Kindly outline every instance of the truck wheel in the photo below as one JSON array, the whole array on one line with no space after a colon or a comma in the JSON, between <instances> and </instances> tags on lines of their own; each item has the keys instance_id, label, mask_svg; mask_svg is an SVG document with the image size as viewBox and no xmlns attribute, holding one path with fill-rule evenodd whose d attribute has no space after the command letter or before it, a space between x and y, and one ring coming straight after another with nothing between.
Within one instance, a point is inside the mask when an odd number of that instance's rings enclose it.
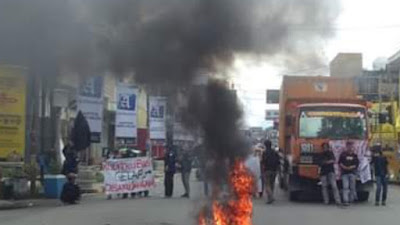
<instances>
[{"instance_id":1,"label":"truck wheel","mask_svg":"<svg viewBox=\"0 0 400 225\"><path fill-rule=\"evenodd\" d=\"M289 200L292 201L298 201L299 197L299 192L297 191L290 191L289 194Z\"/></svg>"},{"instance_id":2,"label":"truck wheel","mask_svg":"<svg viewBox=\"0 0 400 225\"><path fill-rule=\"evenodd\" d=\"M357 193L358 197L358 201L360 202L364 202L368 201L369 197L369 192L365 191L361 192L359 192Z\"/></svg>"}]
</instances>

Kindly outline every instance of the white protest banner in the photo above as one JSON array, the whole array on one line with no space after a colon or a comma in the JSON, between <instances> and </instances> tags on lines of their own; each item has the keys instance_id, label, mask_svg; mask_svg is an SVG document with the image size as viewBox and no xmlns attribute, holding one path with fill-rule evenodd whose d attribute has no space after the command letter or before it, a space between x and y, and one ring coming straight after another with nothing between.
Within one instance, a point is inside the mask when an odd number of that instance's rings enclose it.
<instances>
[{"instance_id":1,"label":"white protest banner","mask_svg":"<svg viewBox=\"0 0 400 225\"><path fill-rule=\"evenodd\" d=\"M151 159L148 157L140 157L136 158L112 159L106 161L103 163L104 181L105 188L106 194L130 193L149 190L155 186L155 180L154 178Z\"/></svg>"},{"instance_id":2,"label":"white protest banner","mask_svg":"<svg viewBox=\"0 0 400 225\"><path fill-rule=\"evenodd\" d=\"M136 115L137 113L136 106L138 89L131 85L122 83L118 83L117 88L117 108L116 113L115 136L118 138L137 138L137 122Z\"/></svg>"},{"instance_id":3,"label":"white protest banner","mask_svg":"<svg viewBox=\"0 0 400 225\"><path fill-rule=\"evenodd\" d=\"M149 98L149 127L150 139L166 139L166 113L167 97L151 96Z\"/></svg>"},{"instance_id":4,"label":"white protest banner","mask_svg":"<svg viewBox=\"0 0 400 225\"><path fill-rule=\"evenodd\" d=\"M81 111L88 122L90 128L91 134L91 141L97 143L101 142L101 136L103 116L103 109L104 105L103 100L103 76L96 76L87 80L83 83L79 89L77 99L77 105L78 111Z\"/></svg>"}]
</instances>

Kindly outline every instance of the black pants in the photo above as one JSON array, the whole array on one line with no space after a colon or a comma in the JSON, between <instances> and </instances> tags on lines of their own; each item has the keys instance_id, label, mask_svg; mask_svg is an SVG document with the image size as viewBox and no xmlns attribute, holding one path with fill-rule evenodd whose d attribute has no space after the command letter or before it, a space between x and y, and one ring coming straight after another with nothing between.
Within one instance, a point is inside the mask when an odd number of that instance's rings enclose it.
<instances>
[{"instance_id":1,"label":"black pants","mask_svg":"<svg viewBox=\"0 0 400 225\"><path fill-rule=\"evenodd\" d=\"M165 190L165 196L167 197L171 197L173 193L173 185L174 177L174 173L168 172L167 173L166 171L164 180Z\"/></svg>"},{"instance_id":2,"label":"black pants","mask_svg":"<svg viewBox=\"0 0 400 225\"><path fill-rule=\"evenodd\" d=\"M377 203L379 203L381 199L381 194L382 196L382 202L386 202L387 195L388 183L388 179L384 176L376 176L376 187L377 185L376 192L376 197L375 199Z\"/></svg>"}]
</instances>

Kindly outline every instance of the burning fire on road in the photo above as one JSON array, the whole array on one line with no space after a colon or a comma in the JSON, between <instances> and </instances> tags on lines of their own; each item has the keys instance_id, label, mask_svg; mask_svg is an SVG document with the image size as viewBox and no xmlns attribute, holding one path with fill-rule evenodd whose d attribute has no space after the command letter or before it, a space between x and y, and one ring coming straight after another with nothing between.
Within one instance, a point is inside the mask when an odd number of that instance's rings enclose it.
<instances>
[{"instance_id":1,"label":"burning fire on road","mask_svg":"<svg viewBox=\"0 0 400 225\"><path fill-rule=\"evenodd\" d=\"M207 206L202 209L199 215L198 222L199 225L252 225L252 211L253 207L251 198L254 185L254 181L253 177L241 160L237 160L232 167L229 176L229 186L232 188L229 192L228 200L219 199L220 193L215 194L212 200L211 206Z\"/></svg>"}]
</instances>

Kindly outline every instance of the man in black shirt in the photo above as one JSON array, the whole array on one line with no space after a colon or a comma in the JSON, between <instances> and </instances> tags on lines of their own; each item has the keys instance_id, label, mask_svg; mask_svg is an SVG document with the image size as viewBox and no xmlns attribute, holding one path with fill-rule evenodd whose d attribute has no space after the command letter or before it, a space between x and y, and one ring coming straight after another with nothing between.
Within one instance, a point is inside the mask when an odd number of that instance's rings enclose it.
<instances>
[{"instance_id":1,"label":"man in black shirt","mask_svg":"<svg viewBox=\"0 0 400 225\"><path fill-rule=\"evenodd\" d=\"M172 197L173 193L173 187L174 175L176 171L176 149L175 151L176 146L170 145L168 146L167 147L167 152L164 159L165 165L165 175L164 179L165 193L165 197L168 198Z\"/></svg>"},{"instance_id":2,"label":"man in black shirt","mask_svg":"<svg viewBox=\"0 0 400 225\"><path fill-rule=\"evenodd\" d=\"M374 155L372 162L374 166L375 177L376 181L376 187L377 185L376 191L375 206L379 206L381 194L382 196L382 206L385 206L386 204L388 181L388 162L387 158L383 155L380 146L379 146L378 146L376 150L375 148Z\"/></svg>"},{"instance_id":3,"label":"man in black shirt","mask_svg":"<svg viewBox=\"0 0 400 225\"><path fill-rule=\"evenodd\" d=\"M358 156L354 153L354 147L352 142L347 142L346 145L346 149L341 155L339 161L339 165L341 169L342 176L343 194L343 200L345 205L347 206L352 202L356 200L357 200L356 183L356 175L359 164Z\"/></svg>"},{"instance_id":4,"label":"man in black shirt","mask_svg":"<svg viewBox=\"0 0 400 225\"><path fill-rule=\"evenodd\" d=\"M275 200L273 194L274 196L274 189L276 177L278 171L280 166L280 159L279 155L276 151L272 149L272 145L271 141L267 140L264 143L266 149L262 157L262 163L261 161L265 182L265 188L267 195L268 201L267 199L267 204L272 204Z\"/></svg>"},{"instance_id":5,"label":"man in black shirt","mask_svg":"<svg viewBox=\"0 0 400 225\"><path fill-rule=\"evenodd\" d=\"M328 143L323 143L322 146L323 152L321 153L320 170L320 177L322 188L322 193L323 199L325 204L329 204L329 200L328 187L330 184L335 200L336 204L340 205L341 203L340 197L337 185L335 172L334 169L335 157L333 153L330 149L330 147Z\"/></svg>"}]
</instances>

